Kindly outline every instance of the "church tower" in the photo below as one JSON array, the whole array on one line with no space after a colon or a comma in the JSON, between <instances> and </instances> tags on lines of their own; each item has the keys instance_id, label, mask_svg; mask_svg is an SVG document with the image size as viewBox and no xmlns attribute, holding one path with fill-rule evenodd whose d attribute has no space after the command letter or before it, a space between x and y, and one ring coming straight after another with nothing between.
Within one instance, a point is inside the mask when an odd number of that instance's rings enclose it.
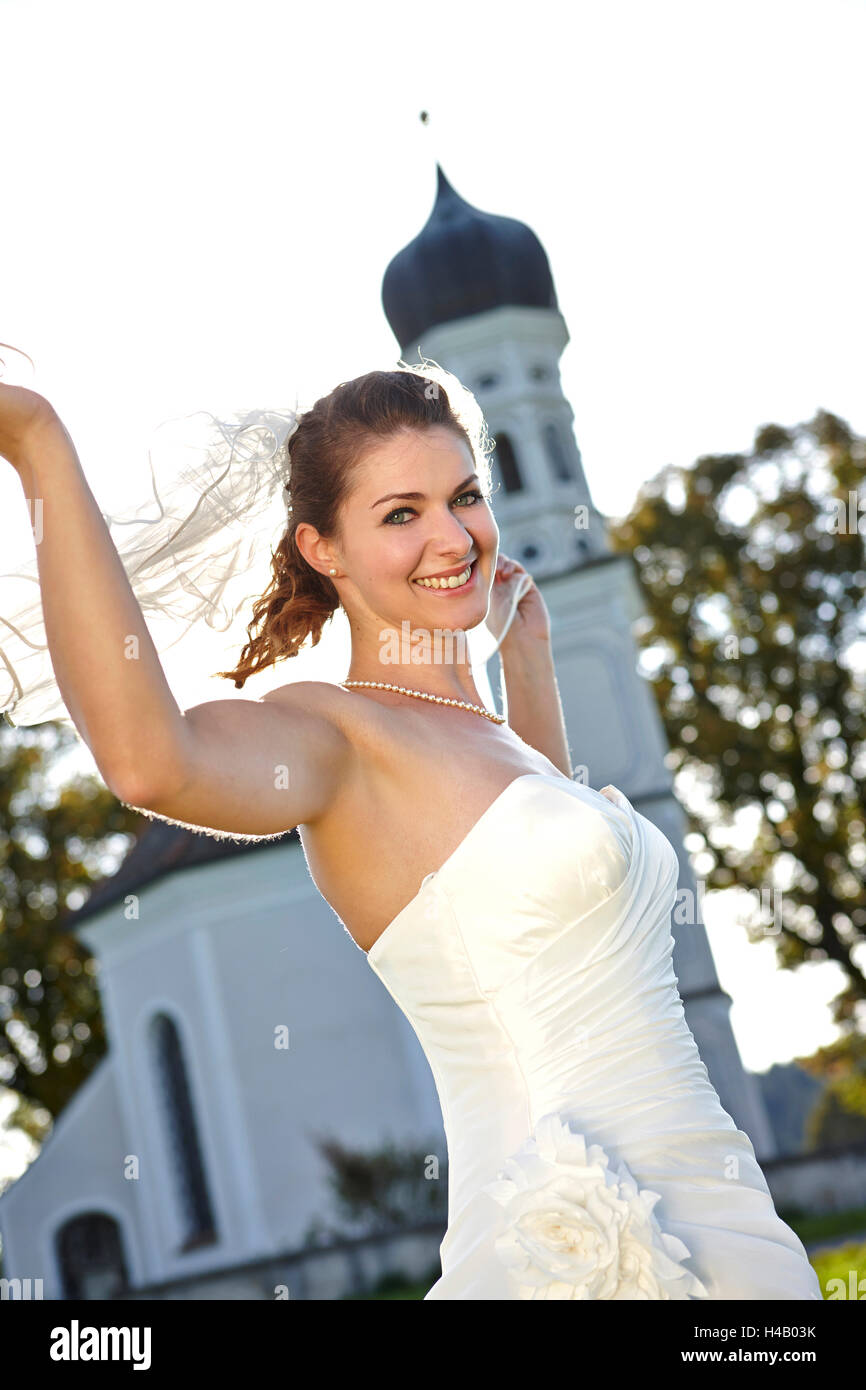
<instances>
[{"instance_id":1,"label":"church tower","mask_svg":"<svg viewBox=\"0 0 866 1390\"><path fill-rule=\"evenodd\" d=\"M573 429L573 413L562 389L558 362L569 339L544 247L530 228L517 220L480 211L458 195L437 163L438 188L434 207L421 233L391 260L382 283L383 308L406 361L429 357L455 375L475 394L497 446L492 459L493 505L504 551L525 566L539 585L551 615L554 655L575 777L597 788L610 782L621 789L640 813L659 827L673 845L680 861L673 961L686 1018L721 1103L750 1138L760 1161L778 1152L756 1080L743 1067L729 1021L730 997L721 989L701 917L697 887L683 841L688 823L673 793L664 727L652 687L639 672L632 627L645 613L630 556L611 551L604 519L592 503Z\"/></svg>"}]
</instances>

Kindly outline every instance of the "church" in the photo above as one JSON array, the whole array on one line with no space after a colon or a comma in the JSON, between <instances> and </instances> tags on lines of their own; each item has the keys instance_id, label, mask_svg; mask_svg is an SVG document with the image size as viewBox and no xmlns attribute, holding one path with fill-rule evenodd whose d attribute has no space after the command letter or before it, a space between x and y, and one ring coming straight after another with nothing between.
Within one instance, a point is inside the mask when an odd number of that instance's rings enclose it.
<instances>
[{"instance_id":1,"label":"church","mask_svg":"<svg viewBox=\"0 0 866 1390\"><path fill-rule=\"evenodd\" d=\"M338 1298L364 1291L395 1270L419 1281L435 1279L445 1222L446 1144L434 1081L414 1032L310 879L297 832L261 844L218 840L154 821L116 873L61 925L79 935L97 960L110 1051L64 1111L35 1163L0 1199L5 1278L38 1280L47 1299ZM596 788L612 783L671 840L680 861L679 892L693 903L699 897L683 839L687 822L672 789L664 731L652 689L639 673L632 629L643 610L630 556L613 553L588 488L558 365L569 338L543 244L523 222L478 210L459 196L438 165L435 203L423 230L387 265L381 299L403 360L429 357L458 376L477 397L497 446L492 461L495 512L503 551L532 571L551 614L555 661L576 777ZM749 1137L762 1164L774 1159L776 1146L757 1082L741 1064L703 924L691 919L675 927L674 967L689 1026L722 1104ZM375 1158L391 1146L418 1154L419 1183L441 1185L400 1228L345 1234L320 1140ZM765 1172L778 1202L771 1164Z\"/></svg>"}]
</instances>

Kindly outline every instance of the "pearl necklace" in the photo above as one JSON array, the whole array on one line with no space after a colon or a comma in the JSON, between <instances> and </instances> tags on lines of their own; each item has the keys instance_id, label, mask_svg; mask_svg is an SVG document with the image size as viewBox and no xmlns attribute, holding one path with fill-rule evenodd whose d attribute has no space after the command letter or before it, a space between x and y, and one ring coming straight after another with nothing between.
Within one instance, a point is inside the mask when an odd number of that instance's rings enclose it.
<instances>
[{"instance_id":1,"label":"pearl necklace","mask_svg":"<svg viewBox=\"0 0 866 1390\"><path fill-rule=\"evenodd\" d=\"M505 717L494 714L480 706L467 702L429 694L382 682L364 681L345 681L338 683L344 688L353 687L364 687L379 688L418 697L436 703L462 708L480 715L498 724L503 724L507 722Z\"/></svg>"}]
</instances>

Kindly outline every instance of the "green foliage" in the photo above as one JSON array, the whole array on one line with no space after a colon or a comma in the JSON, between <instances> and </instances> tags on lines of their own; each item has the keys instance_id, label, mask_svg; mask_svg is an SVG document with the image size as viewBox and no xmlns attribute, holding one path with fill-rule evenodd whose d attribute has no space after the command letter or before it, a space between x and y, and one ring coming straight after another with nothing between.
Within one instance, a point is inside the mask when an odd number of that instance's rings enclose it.
<instances>
[{"instance_id":1,"label":"green foliage","mask_svg":"<svg viewBox=\"0 0 866 1390\"><path fill-rule=\"evenodd\" d=\"M0 1083L18 1093L19 1103L9 1122L38 1142L101 1058L106 1047L94 961L85 947L61 926L64 913L86 901L94 881L113 871L147 821L120 802L93 776L62 777L61 759L77 746L77 735L68 725L54 722L14 729L0 721Z\"/></svg>"},{"instance_id":2,"label":"green foliage","mask_svg":"<svg viewBox=\"0 0 866 1390\"><path fill-rule=\"evenodd\" d=\"M390 1143L373 1150L352 1149L334 1139L321 1137L314 1142L329 1166L328 1180L339 1226L317 1221L307 1234L308 1243L331 1239L409 1228L429 1222L441 1222L444 1230L447 1220L447 1160L438 1158L434 1142L426 1146L415 1145L403 1147Z\"/></svg>"},{"instance_id":3,"label":"green foliage","mask_svg":"<svg viewBox=\"0 0 866 1390\"><path fill-rule=\"evenodd\" d=\"M695 783L710 809L684 805L707 891L739 885L760 902L774 902L774 916L749 925L753 940L770 934L783 968L832 958L848 979L834 1003L834 1019L844 1030L863 1033L866 976L855 958L866 928L866 815L863 804L866 685L863 654L866 578L862 489L866 444L839 418L820 410L811 422L791 429L769 424L759 431L750 454L704 455L689 469L669 467L643 488L629 515L609 528L613 548L631 554L648 615L636 633L666 728L672 771L687 773L682 785ZM746 807L757 816L753 842L741 850L725 843L725 831Z\"/></svg>"},{"instance_id":4,"label":"green foliage","mask_svg":"<svg viewBox=\"0 0 866 1390\"><path fill-rule=\"evenodd\" d=\"M807 1146L811 1148L866 1142L866 1036L846 1036L827 1046L821 1048L811 1057L798 1059L801 1066L823 1082L824 1090L808 1118L806 1126Z\"/></svg>"}]
</instances>

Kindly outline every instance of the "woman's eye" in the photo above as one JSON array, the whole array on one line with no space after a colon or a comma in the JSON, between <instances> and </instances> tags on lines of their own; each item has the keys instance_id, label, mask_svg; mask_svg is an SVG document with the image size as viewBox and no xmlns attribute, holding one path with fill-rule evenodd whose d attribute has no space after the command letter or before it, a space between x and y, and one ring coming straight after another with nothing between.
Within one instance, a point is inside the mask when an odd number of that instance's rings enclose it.
<instances>
[{"instance_id":1,"label":"woman's eye","mask_svg":"<svg viewBox=\"0 0 866 1390\"><path fill-rule=\"evenodd\" d=\"M473 489L457 497L454 502L460 502L463 498L472 497L474 506L479 501L483 501L485 496L479 489ZM405 514L415 514L415 509L408 507L396 509L387 515L383 520L387 523L392 522L393 517ZM392 524L401 525L408 524L405 522L392 523Z\"/></svg>"}]
</instances>

